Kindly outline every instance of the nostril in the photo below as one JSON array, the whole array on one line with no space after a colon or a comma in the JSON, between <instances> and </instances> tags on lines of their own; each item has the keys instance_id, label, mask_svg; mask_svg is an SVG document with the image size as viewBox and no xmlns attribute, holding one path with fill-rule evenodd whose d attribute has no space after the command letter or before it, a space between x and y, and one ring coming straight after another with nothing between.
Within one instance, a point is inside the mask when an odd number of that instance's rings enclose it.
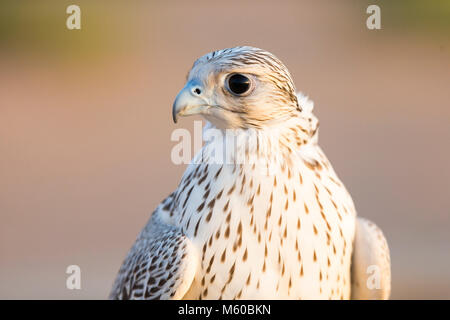
<instances>
[{"instance_id":1,"label":"nostril","mask_svg":"<svg viewBox=\"0 0 450 320\"><path fill-rule=\"evenodd\" d=\"M199 89L198 87L194 89L193 92L198 95L202 94L201 93L200 87Z\"/></svg>"}]
</instances>

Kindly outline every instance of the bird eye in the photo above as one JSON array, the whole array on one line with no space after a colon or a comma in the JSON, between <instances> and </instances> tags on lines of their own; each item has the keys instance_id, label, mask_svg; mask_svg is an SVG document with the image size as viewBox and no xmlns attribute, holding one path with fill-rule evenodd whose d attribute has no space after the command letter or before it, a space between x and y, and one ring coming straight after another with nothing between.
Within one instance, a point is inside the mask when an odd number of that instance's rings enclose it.
<instances>
[{"instance_id":1,"label":"bird eye","mask_svg":"<svg viewBox=\"0 0 450 320\"><path fill-rule=\"evenodd\" d=\"M246 93L251 89L252 83L250 79L242 74L236 73L228 77L227 83L228 89L232 94L237 95L242 95Z\"/></svg>"}]
</instances>

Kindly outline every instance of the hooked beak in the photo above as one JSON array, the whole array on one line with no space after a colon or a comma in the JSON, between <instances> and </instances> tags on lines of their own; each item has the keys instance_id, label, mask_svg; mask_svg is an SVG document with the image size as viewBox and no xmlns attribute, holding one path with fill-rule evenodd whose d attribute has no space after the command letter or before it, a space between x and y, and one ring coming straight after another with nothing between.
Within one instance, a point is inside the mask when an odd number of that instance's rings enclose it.
<instances>
[{"instance_id":1,"label":"hooked beak","mask_svg":"<svg viewBox=\"0 0 450 320\"><path fill-rule=\"evenodd\" d=\"M184 88L179 92L173 104L172 111L173 121L177 124L178 116L187 116L204 113L208 110L210 106L203 97L202 94L203 91L201 87L192 82L188 82Z\"/></svg>"}]
</instances>

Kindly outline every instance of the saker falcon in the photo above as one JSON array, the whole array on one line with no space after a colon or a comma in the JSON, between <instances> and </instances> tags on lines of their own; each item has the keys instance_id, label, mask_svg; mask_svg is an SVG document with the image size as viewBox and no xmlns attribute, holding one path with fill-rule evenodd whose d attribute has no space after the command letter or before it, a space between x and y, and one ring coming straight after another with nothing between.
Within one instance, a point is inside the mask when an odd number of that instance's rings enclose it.
<instances>
[{"instance_id":1,"label":"saker falcon","mask_svg":"<svg viewBox=\"0 0 450 320\"><path fill-rule=\"evenodd\" d=\"M318 144L318 119L312 114L313 103L301 94L297 94L290 74L282 62L269 52L256 48L245 46L215 51L197 59L188 75L186 85L177 96L173 105L173 118L176 123L179 117L200 114L207 120L204 131L215 132L188 166L177 189L156 208L128 254L120 270L110 295L112 299L388 299L390 292L390 261L387 243L381 231L370 221L357 217L352 199Z\"/></svg>"}]
</instances>

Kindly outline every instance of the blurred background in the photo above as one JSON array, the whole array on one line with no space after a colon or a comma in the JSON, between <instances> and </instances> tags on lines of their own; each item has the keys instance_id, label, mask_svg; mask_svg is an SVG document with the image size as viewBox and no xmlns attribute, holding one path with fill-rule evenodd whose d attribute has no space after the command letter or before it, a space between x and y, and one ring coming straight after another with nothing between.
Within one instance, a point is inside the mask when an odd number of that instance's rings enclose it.
<instances>
[{"instance_id":1,"label":"blurred background","mask_svg":"<svg viewBox=\"0 0 450 320\"><path fill-rule=\"evenodd\" d=\"M0 3L0 298L7 299L106 299L122 260L152 211L162 199L176 188L185 167L175 165L170 161L172 131L180 127L193 128L193 119L185 119L175 127L171 119L171 105L195 59L210 51L238 45L251 45L265 49L277 55L291 71L298 89L309 95L315 102L315 112L321 121L320 144L352 195L359 214L373 220L383 229L390 245L392 261L392 299L450 299L450 1L444 1L231 1L164 2L138 1L17 1L7 0ZM82 290L66 290L66 267L73 264L81 266ZM381 30L368 30L366 8L370 3L381 6ZM81 30L68 30L66 9L72 3L81 7Z\"/></svg>"}]
</instances>

